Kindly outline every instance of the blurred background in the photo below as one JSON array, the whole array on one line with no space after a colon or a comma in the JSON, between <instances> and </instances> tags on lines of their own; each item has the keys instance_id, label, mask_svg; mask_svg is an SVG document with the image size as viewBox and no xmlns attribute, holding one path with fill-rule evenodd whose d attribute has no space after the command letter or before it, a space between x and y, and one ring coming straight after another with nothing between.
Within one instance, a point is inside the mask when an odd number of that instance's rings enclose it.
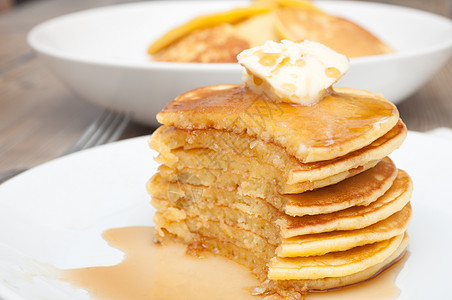
<instances>
[{"instance_id":1,"label":"blurred background","mask_svg":"<svg viewBox=\"0 0 452 300\"><path fill-rule=\"evenodd\" d=\"M26 40L26 35L32 27L48 19L76 11L103 6L137 1L111 0L79 0L75 1L65 0L0 0L0 173L13 169L30 168L64 154L96 119L102 114L102 109L80 99L56 78L32 50ZM452 63L449 59L449 63L415 94L398 106L402 117L409 129L423 132L442 127L452 128ZM448 18L452 18L452 0L375 0L374 1L415 8L441 15ZM155 129L132 121L127 126L119 138L123 139L150 134Z\"/></svg>"}]
</instances>

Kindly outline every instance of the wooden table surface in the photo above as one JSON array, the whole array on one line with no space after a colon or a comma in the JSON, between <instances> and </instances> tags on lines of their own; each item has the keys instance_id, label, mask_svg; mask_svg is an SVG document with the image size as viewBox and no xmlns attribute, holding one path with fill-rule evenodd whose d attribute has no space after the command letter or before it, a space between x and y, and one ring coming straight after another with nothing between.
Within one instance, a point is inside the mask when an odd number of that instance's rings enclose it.
<instances>
[{"instance_id":1,"label":"wooden table surface","mask_svg":"<svg viewBox=\"0 0 452 300\"><path fill-rule=\"evenodd\" d=\"M13 168L29 168L50 160L61 155L78 139L83 132L101 113L102 109L82 100L63 85L48 69L29 47L26 41L26 35L32 27L50 18L72 12L90 8L133 1L103 0L79 0L75 1L63 0L42 0L26 2L0 13L0 173ZM452 59L447 65L413 96L398 106L402 117L410 130L425 131L440 127L452 127ZM451 18L452 14L452 0L397 0L391 1L387 0L383 2L418 8ZM132 122L127 128L121 139L150 134L154 129Z\"/></svg>"}]
</instances>

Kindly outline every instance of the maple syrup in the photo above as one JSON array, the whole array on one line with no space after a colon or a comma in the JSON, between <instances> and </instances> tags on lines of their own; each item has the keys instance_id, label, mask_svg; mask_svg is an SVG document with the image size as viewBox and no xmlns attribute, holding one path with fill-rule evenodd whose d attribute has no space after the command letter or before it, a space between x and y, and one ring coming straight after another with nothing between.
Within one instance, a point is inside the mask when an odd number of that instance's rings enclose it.
<instances>
[{"instance_id":1,"label":"maple syrup","mask_svg":"<svg viewBox=\"0 0 452 300\"><path fill-rule=\"evenodd\" d=\"M186 248L185 244L173 243L162 245L153 243L153 227L125 227L107 230L103 235L110 245L125 252L125 256L122 262L113 266L99 266L76 269L62 270L62 277L73 284L88 291L93 299L104 300L161 300L184 299L197 300L218 299L259 300L262 296L251 296L252 289L259 284L247 268L220 256L210 255L204 258L196 258L185 253ZM400 290L395 286L394 282L403 265L405 257L371 280L348 287L331 291L310 293L307 297L308 300L332 299L339 300L368 299L389 300L394 299L400 294Z\"/></svg>"}]
</instances>

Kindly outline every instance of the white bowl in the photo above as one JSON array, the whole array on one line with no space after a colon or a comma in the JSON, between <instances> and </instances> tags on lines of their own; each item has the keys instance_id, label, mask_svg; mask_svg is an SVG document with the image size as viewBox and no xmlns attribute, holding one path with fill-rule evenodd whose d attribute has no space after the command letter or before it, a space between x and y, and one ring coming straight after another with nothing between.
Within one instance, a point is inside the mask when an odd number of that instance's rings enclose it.
<instances>
[{"instance_id":1,"label":"white bowl","mask_svg":"<svg viewBox=\"0 0 452 300\"><path fill-rule=\"evenodd\" d=\"M47 21L35 27L28 35L30 46L39 52L58 76L81 97L98 105L116 110L131 112L136 120L156 126L155 114L169 101L183 92L202 86L226 83L239 83L241 70L239 64L210 64L153 62L145 52L150 43L171 28L187 21L196 15L247 5L247 2L225 1L155 1L105 7L70 14ZM365 27L394 48L397 52L393 54L352 58L349 72L336 85L363 89L382 94L396 104L418 90L447 60L452 52L452 22L445 18L418 10L383 4L349 1L317 1L318 6L331 14L345 17Z\"/></svg>"}]
</instances>

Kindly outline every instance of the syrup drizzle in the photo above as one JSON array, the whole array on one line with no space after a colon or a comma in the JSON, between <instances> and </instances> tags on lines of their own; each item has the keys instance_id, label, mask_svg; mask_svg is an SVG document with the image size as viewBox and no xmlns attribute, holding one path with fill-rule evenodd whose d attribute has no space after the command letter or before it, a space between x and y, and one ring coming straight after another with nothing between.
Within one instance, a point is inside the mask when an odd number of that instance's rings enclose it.
<instances>
[{"instance_id":1,"label":"syrup drizzle","mask_svg":"<svg viewBox=\"0 0 452 300\"><path fill-rule=\"evenodd\" d=\"M201 259L190 256L185 253L186 246L178 243L159 245L153 243L153 227L125 227L106 230L103 237L110 245L125 252L125 256L122 262L113 266L99 266L76 269L62 270L62 278L78 287L85 289L89 292L93 299L104 300L159 300L188 299L193 300L222 299L259 300L262 296L251 296L251 288L260 285L247 268L220 256L210 255ZM396 299L400 292L394 282L406 259L407 254L375 278L353 286L326 292L309 293L308 300L334 299L336 300L371 299L387 300Z\"/></svg>"}]
</instances>

